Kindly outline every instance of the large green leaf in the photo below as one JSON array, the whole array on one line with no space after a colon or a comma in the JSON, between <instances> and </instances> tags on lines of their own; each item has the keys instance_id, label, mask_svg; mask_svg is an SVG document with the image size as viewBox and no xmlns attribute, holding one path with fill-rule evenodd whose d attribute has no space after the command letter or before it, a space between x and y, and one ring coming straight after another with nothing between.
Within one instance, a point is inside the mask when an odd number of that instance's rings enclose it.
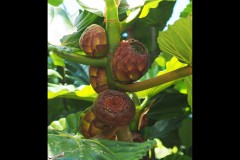
<instances>
[{"instance_id":1,"label":"large green leaf","mask_svg":"<svg viewBox=\"0 0 240 160\"><path fill-rule=\"evenodd\" d=\"M144 90L137 92L135 93L141 98L146 97L150 98L167 88L174 84L176 80L175 81L171 81L158 86L154 87ZM178 61L176 57L173 57L171 60L166 63L166 70L162 71L161 71L156 75L159 76L161 75L177 69L183 67L187 65L185 64L184 64Z\"/></svg>"},{"instance_id":2,"label":"large green leaf","mask_svg":"<svg viewBox=\"0 0 240 160\"><path fill-rule=\"evenodd\" d=\"M48 84L48 99L51 99L57 97L69 98L78 99L89 101L93 101L97 96L98 95L93 89L91 85L82 85L78 87L76 87L73 85L64 85Z\"/></svg>"},{"instance_id":3,"label":"large green leaf","mask_svg":"<svg viewBox=\"0 0 240 160\"><path fill-rule=\"evenodd\" d=\"M174 6L176 2L174 1L161 1L156 8L151 9L146 17L137 19L136 21L131 28L129 32L129 34L133 37L138 40L146 46L150 53L151 62L153 62L155 58L159 55L160 51L157 41L158 32L163 30L165 27L167 22L171 16L173 11ZM155 1L148 1L145 3L157 3L159 0Z\"/></svg>"},{"instance_id":4,"label":"large green leaf","mask_svg":"<svg viewBox=\"0 0 240 160\"><path fill-rule=\"evenodd\" d=\"M55 66L58 66L65 67L64 59L58 56L53 52L55 51L50 51L49 54L52 59Z\"/></svg>"},{"instance_id":5,"label":"large green leaf","mask_svg":"<svg viewBox=\"0 0 240 160\"><path fill-rule=\"evenodd\" d=\"M191 65L192 63L192 19L191 17L187 17L185 18L181 18L174 23L173 25L169 25L168 29L166 31L160 32L162 31L159 32L158 41L159 46L162 51L169 54L176 56L180 61Z\"/></svg>"},{"instance_id":6,"label":"large green leaf","mask_svg":"<svg viewBox=\"0 0 240 160\"><path fill-rule=\"evenodd\" d=\"M63 0L48 0L48 3L52 5L53 6L58 6L63 3Z\"/></svg>"},{"instance_id":7,"label":"large green leaf","mask_svg":"<svg viewBox=\"0 0 240 160\"><path fill-rule=\"evenodd\" d=\"M48 42L52 44L60 44L60 38L65 35L74 32L75 30L74 26L68 14L65 10L60 7L53 7L50 5L48 5Z\"/></svg>"},{"instance_id":8,"label":"large green leaf","mask_svg":"<svg viewBox=\"0 0 240 160\"><path fill-rule=\"evenodd\" d=\"M84 139L82 135L78 132L79 120L81 112L77 112L79 113L69 115L65 118L60 119L59 121L55 121L50 124L48 128L48 157L53 157L58 155L64 153L63 159L90 160L96 159L113 160L123 160L121 159L130 160L138 160L142 157L146 155L147 153L156 143L153 139L142 143L136 143L113 141L108 140L92 139Z\"/></svg>"},{"instance_id":9,"label":"large green leaf","mask_svg":"<svg viewBox=\"0 0 240 160\"><path fill-rule=\"evenodd\" d=\"M184 113L185 108L189 106L187 100L187 95L176 92L177 93L170 93L166 90L153 97L149 103L151 103L151 101L154 101L150 110L148 113L149 118L155 121L179 116L179 115Z\"/></svg>"},{"instance_id":10,"label":"large green leaf","mask_svg":"<svg viewBox=\"0 0 240 160\"><path fill-rule=\"evenodd\" d=\"M79 10L79 14L76 19L74 24L77 29L77 32L74 32L68 35L63 36L60 40L61 41L61 45L69 46L73 47L80 48L79 43L79 39L81 35L87 27L94 23L95 24L97 24L102 25L103 19L102 17L99 17L94 14L90 12L86 11L80 12Z\"/></svg>"},{"instance_id":11,"label":"large green leaf","mask_svg":"<svg viewBox=\"0 0 240 160\"><path fill-rule=\"evenodd\" d=\"M179 129L179 137L180 135L182 145L186 147L186 149L190 148L192 145L192 118L188 117L184 119L182 123L182 125Z\"/></svg>"},{"instance_id":12,"label":"large green leaf","mask_svg":"<svg viewBox=\"0 0 240 160\"><path fill-rule=\"evenodd\" d=\"M63 79L61 75L56 71L52 69L48 69L48 76L54 76L58 78Z\"/></svg>"},{"instance_id":13,"label":"large green leaf","mask_svg":"<svg viewBox=\"0 0 240 160\"><path fill-rule=\"evenodd\" d=\"M88 107L92 105L92 102L90 101L79 100L79 99L54 98L55 99L49 99L48 102L48 109L47 113L48 117L48 125L49 125L54 121L59 120L59 119L67 116L67 115L81 111L83 111Z\"/></svg>"},{"instance_id":14,"label":"large green leaf","mask_svg":"<svg viewBox=\"0 0 240 160\"><path fill-rule=\"evenodd\" d=\"M186 84L188 97L188 102L191 107L192 107L192 75L190 76L188 76L184 78L184 80Z\"/></svg>"},{"instance_id":15,"label":"large green leaf","mask_svg":"<svg viewBox=\"0 0 240 160\"><path fill-rule=\"evenodd\" d=\"M65 60L66 67L65 70L66 83L68 84L72 84L77 87L81 86L82 85L88 85L90 84L89 79L88 72L89 66L87 65L85 65L68 61L69 60Z\"/></svg>"},{"instance_id":16,"label":"large green leaf","mask_svg":"<svg viewBox=\"0 0 240 160\"><path fill-rule=\"evenodd\" d=\"M79 9L79 14L76 18L74 24L78 31L79 30L80 30L87 27L91 22L92 24L92 21L96 19L98 16L90 12L86 11L87 10L81 11Z\"/></svg>"},{"instance_id":17,"label":"large green leaf","mask_svg":"<svg viewBox=\"0 0 240 160\"><path fill-rule=\"evenodd\" d=\"M105 6L105 1L103 0L76 0L81 7L85 10L89 12L93 13L99 16L103 17L103 14Z\"/></svg>"},{"instance_id":18,"label":"large green leaf","mask_svg":"<svg viewBox=\"0 0 240 160\"><path fill-rule=\"evenodd\" d=\"M185 17L192 16L192 0L180 14L180 17L184 18Z\"/></svg>"},{"instance_id":19,"label":"large green leaf","mask_svg":"<svg viewBox=\"0 0 240 160\"><path fill-rule=\"evenodd\" d=\"M162 138L168 135L169 135L169 133L181 127L182 120L186 117L182 115L176 118L172 118L160 120L158 121L152 126L144 128L146 134L144 135L151 139L157 137Z\"/></svg>"}]
</instances>

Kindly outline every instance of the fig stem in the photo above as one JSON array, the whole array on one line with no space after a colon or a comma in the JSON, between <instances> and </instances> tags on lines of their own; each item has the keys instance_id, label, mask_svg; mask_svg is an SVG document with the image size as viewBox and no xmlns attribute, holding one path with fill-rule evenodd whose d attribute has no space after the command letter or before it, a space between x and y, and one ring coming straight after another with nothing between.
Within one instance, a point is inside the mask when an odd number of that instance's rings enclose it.
<instances>
[{"instance_id":1,"label":"fig stem","mask_svg":"<svg viewBox=\"0 0 240 160\"><path fill-rule=\"evenodd\" d=\"M120 24L118 16L118 7L115 0L105 0L106 6L106 29L109 45L109 53L113 53L117 47L120 41Z\"/></svg>"},{"instance_id":2,"label":"fig stem","mask_svg":"<svg viewBox=\"0 0 240 160\"><path fill-rule=\"evenodd\" d=\"M120 128L117 132L117 136L119 141L132 142L133 142L132 134L131 133L128 125L124 126L120 127Z\"/></svg>"},{"instance_id":3,"label":"fig stem","mask_svg":"<svg viewBox=\"0 0 240 160\"><path fill-rule=\"evenodd\" d=\"M133 84L123 84L116 82L115 81L115 85L119 90L127 92L135 92L147 89L163 84L177 79L182 78L186 76L192 75L192 66L187 66L178 69L153 78L145 80L141 82L131 83Z\"/></svg>"},{"instance_id":4,"label":"fig stem","mask_svg":"<svg viewBox=\"0 0 240 160\"><path fill-rule=\"evenodd\" d=\"M70 61L79 63L87 65L93 65L97 67L106 67L107 62L107 58L106 57L100 58L93 58L89 57L76 54L73 53L70 55L58 52L59 51L54 51L54 53L58 56L62 58Z\"/></svg>"},{"instance_id":5,"label":"fig stem","mask_svg":"<svg viewBox=\"0 0 240 160\"><path fill-rule=\"evenodd\" d=\"M118 6L115 0L105 0L106 6L106 30L109 48L107 59L107 64L106 68L108 80L109 85L111 89L114 89L114 80L113 73L111 65L112 56L114 53L120 42L120 24L118 14Z\"/></svg>"}]
</instances>

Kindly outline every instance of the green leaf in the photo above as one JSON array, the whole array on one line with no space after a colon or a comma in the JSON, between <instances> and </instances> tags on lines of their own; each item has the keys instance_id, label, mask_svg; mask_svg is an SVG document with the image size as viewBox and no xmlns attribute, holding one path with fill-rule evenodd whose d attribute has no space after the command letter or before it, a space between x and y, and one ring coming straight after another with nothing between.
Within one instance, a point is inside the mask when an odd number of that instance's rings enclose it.
<instances>
[{"instance_id":1,"label":"green leaf","mask_svg":"<svg viewBox=\"0 0 240 160\"><path fill-rule=\"evenodd\" d=\"M168 29L166 31L160 32L162 31L159 32L158 41L159 46L162 51L169 54L176 56L181 62L186 63L191 65L192 63L192 19L189 17L185 18L181 18L174 23L173 25L169 25Z\"/></svg>"},{"instance_id":2,"label":"green leaf","mask_svg":"<svg viewBox=\"0 0 240 160\"><path fill-rule=\"evenodd\" d=\"M179 81L175 83L174 88L175 89L179 91L180 93L187 94L186 82L185 84L184 79L182 79L180 80Z\"/></svg>"},{"instance_id":3,"label":"green leaf","mask_svg":"<svg viewBox=\"0 0 240 160\"><path fill-rule=\"evenodd\" d=\"M137 143L114 141L98 139L84 139L82 135L78 132L79 120L81 112L77 112L79 113L69 115L65 118L60 119L59 121L55 121L50 124L48 128L48 157L53 157L58 155L64 152L64 159L77 159L82 160L80 159L87 160L97 159L112 160L123 160L121 159L130 160L138 160L147 154L148 151L155 145L156 145L156 141L152 140L147 141L142 143Z\"/></svg>"},{"instance_id":4,"label":"green leaf","mask_svg":"<svg viewBox=\"0 0 240 160\"><path fill-rule=\"evenodd\" d=\"M57 77L61 79L63 79L61 75L56 71L52 69L48 69L48 76L53 76Z\"/></svg>"},{"instance_id":5,"label":"green leaf","mask_svg":"<svg viewBox=\"0 0 240 160\"><path fill-rule=\"evenodd\" d=\"M77 99L73 99L59 98L55 98L53 99L49 99L48 102L48 108L47 112L48 118L48 125L49 125L54 121L58 120L61 118L66 117L70 114L80 112L78 111L83 111L88 107L92 105L92 102L88 101L81 100Z\"/></svg>"},{"instance_id":6,"label":"green leaf","mask_svg":"<svg viewBox=\"0 0 240 160\"><path fill-rule=\"evenodd\" d=\"M85 10L89 12L93 13L99 16L103 17L103 14L105 6L105 1L103 0L76 0L81 7Z\"/></svg>"},{"instance_id":7,"label":"green leaf","mask_svg":"<svg viewBox=\"0 0 240 160\"><path fill-rule=\"evenodd\" d=\"M185 17L192 16L192 0L180 14L180 17L184 18Z\"/></svg>"},{"instance_id":8,"label":"green leaf","mask_svg":"<svg viewBox=\"0 0 240 160\"><path fill-rule=\"evenodd\" d=\"M157 143L157 147L155 148L154 149L156 159L161 159L173 153L174 153L175 148L168 148L163 145L160 139L155 138L155 139Z\"/></svg>"},{"instance_id":9,"label":"green leaf","mask_svg":"<svg viewBox=\"0 0 240 160\"><path fill-rule=\"evenodd\" d=\"M74 47L76 48L80 48L79 42L79 38L86 28L87 27L94 23L95 24L99 24L103 22L103 18L99 17L92 13L85 11L81 12L79 12L79 14L75 21L75 24L74 24L77 28L77 32L74 32L68 35L63 36L60 40L61 41L61 45Z\"/></svg>"},{"instance_id":10,"label":"green leaf","mask_svg":"<svg viewBox=\"0 0 240 160\"><path fill-rule=\"evenodd\" d=\"M69 55L73 53L75 54L84 55L85 57L86 53L84 52L79 48L68 46L63 46L48 44L48 50L50 51L54 51L52 52L56 51L62 53L67 54Z\"/></svg>"},{"instance_id":11,"label":"green leaf","mask_svg":"<svg viewBox=\"0 0 240 160\"><path fill-rule=\"evenodd\" d=\"M92 101L96 98L98 94L93 90L92 86L88 85L82 85L76 88L74 85L64 85L48 84L48 99L50 99L58 97L68 98L79 99L88 101Z\"/></svg>"},{"instance_id":12,"label":"green leaf","mask_svg":"<svg viewBox=\"0 0 240 160\"><path fill-rule=\"evenodd\" d=\"M56 132L57 134L62 133L68 134L71 135L76 135L78 131L79 121L80 116L82 112L81 110L80 112L76 112L78 113L68 115L66 118L62 118L57 121L53 121L48 127L48 132ZM59 132L60 131L62 132Z\"/></svg>"},{"instance_id":13,"label":"green leaf","mask_svg":"<svg viewBox=\"0 0 240 160\"><path fill-rule=\"evenodd\" d=\"M182 145L186 147L186 149L187 149L192 146L192 118L185 118L182 123L182 125L179 129L179 135L181 139Z\"/></svg>"},{"instance_id":14,"label":"green leaf","mask_svg":"<svg viewBox=\"0 0 240 160\"><path fill-rule=\"evenodd\" d=\"M150 139L157 137L161 138L166 136L170 134L169 133L181 127L181 124L183 120L186 117L184 116L180 116L176 118L172 118L160 120L156 122L153 126L147 127L145 129L146 131L144 132L148 132L149 135L146 136Z\"/></svg>"},{"instance_id":15,"label":"green leaf","mask_svg":"<svg viewBox=\"0 0 240 160\"><path fill-rule=\"evenodd\" d=\"M75 31L75 29L71 20L66 11L60 7L53 7L50 5L48 5L48 42L53 44L57 44L59 45L61 43L60 40L64 35L69 34Z\"/></svg>"},{"instance_id":16,"label":"green leaf","mask_svg":"<svg viewBox=\"0 0 240 160\"><path fill-rule=\"evenodd\" d=\"M60 66L65 67L64 59L61 58L54 53L54 51L50 51L49 54L52 59L55 66Z\"/></svg>"},{"instance_id":17,"label":"green leaf","mask_svg":"<svg viewBox=\"0 0 240 160\"><path fill-rule=\"evenodd\" d=\"M130 31L130 35L145 45L148 50L149 49L151 62L153 62L156 57L159 56L160 50L157 41L158 32L163 30L165 27L167 22L171 16L173 11L174 6L176 2L174 1L161 1L156 8L151 9L146 17L137 19L136 21L131 28L135 28ZM158 2L156 1L147 1L150 2Z\"/></svg>"},{"instance_id":18,"label":"green leaf","mask_svg":"<svg viewBox=\"0 0 240 160\"><path fill-rule=\"evenodd\" d=\"M187 96L188 95L175 92L177 93L169 93L166 91L164 91L159 94L153 97L149 103L151 103L151 101L155 101L152 105L152 106L149 112L148 113L149 118L156 121L169 118L176 117L185 112L185 108L189 106L187 100Z\"/></svg>"},{"instance_id":19,"label":"green leaf","mask_svg":"<svg viewBox=\"0 0 240 160\"><path fill-rule=\"evenodd\" d=\"M186 84L188 97L188 102L191 107L192 107L192 75L190 76L188 76L184 78L184 80Z\"/></svg>"},{"instance_id":20,"label":"green leaf","mask_svg":"<svg viewBox=\"0 0 240 160\"><path fill-rule=\"evenodd\" d=\"M98 16L92 13L85 10L83 12L79 11L79 15L76 17L75 22L74 24L78 31L79 30L80 30L89 26L89 24L91 24L93 20L95 20Z\"/></svg>"},{"instance_id":21,"label":"green leaf","mask_svg":"<svg viewBox=\"0 0 240 160\"><path fill-rule=\"evenodd\" d=\"M85 65L68 61L69 60L65 60L66 67L65 70L66 83L68 84L72 84L77 87L81 86L82 85L88 85L90 84L89 81L88 73L89 67L88 65Z\"/></svg>"},{"instance_id":22,"label":"green leaf","mask_svg":"<svg viewBox=\"0 0 240 160\"><path fill-rule=\"evenodd\" d=\"M171 86L176 82L174 81L179 81L177 80L173 81L171 81L155 87L148 89L137 92L135 93L137 94L139 98L148 97L150 98L167 88ZM177 69L183 67L187 65L185 64L184 64L178 61L176 57L173 57L170 61L166 63L166 70L162 71L161 71L156 75L159 76L161 75Z\"/></svg>"},{"instance_id":23,"label":"green leaf","mask_svg":"<svg viewBox=\"0 0 240 160\"><path fill-rule=\"evenodd\" d=\"M160 160L191 160L193 159L189 157L189 156L177 154L173 154L169 155L165 157L162 159Z\"/></svg>"},{"instance_id":24,"label":"green leaf","mask_svg":"<svg viewBox=\"0 0 240 160\"><path fill-rule=\"evenodd\" d=\"M150 9L152 8L156 8L158 5L160 1L163 1L161 0L157 0L150 2L146 4L145 4L139 17L139 18L143 18L147 16L149 12Z\"/></svg>"},{"instance_id":25,"label":"green leaf","mask_svg":"<svg viewBox=\"0 0 240 160\"><path fill-rule=\"evenodd\" d=\"M63 0L48 0L48 3L52 5L53 6L58 6L63 3Z\"/></svg>"}]
</instances>

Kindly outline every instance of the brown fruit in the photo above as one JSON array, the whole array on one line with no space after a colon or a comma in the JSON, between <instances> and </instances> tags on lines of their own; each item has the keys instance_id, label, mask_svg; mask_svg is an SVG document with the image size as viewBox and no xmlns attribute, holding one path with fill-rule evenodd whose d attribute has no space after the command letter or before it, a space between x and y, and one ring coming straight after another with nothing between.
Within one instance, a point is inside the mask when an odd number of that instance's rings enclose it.
<instances>
[{"instance_id":1,"label":"brown fruit","mask_svg":"<svg viewBox=\"0 0 240 160\"><path fill-rule=\"evenodd\" d=\"M149 64L149 54L147 49L143 44L138 41L133 39L128 39L130 40L122 40L112 58L111 65L113 69L113 73L116 81L118 81L124 83L131 83L139 79L147 72Z\"/></svg>"},{"instance_id":2,"label":"brown fruit","mask_svg":"<svg viewBox=\"0 0 240 160\"><path fill-rule=\"evenodd\" d=\"M108 89L100 93L94 102L93 107L93 109L97 118L102 122L107 125L111 127L115 127L128 125L133 118L135 114L135 107L133 102L126 93L118 91Z\"/></svg>"},{"instance_id":3,"label":"brown fruit","mask_svg":"<svg viewBox=\"0 0 240 160\"><path fill-rule=\"evenodd\" d=\"M102 131L106 125L101 122L100 121L96 119L96 116L92 109L92 107L87 108L81 115L80 118L79 129L81 134L86 138L90 138L96 135Z\"/></svg>"},{"instance_id":4,"label":"brown fruit","mask_svg":"<svg viewBox=\"0 0 240 160\"><path fill-rule=\"evenodd\" d=\"M107 54L108 50L108 45L106 33L103 27L100 26L95 24L93 24L91 25L85 29L85 30L82 34L79 40L79 44L82 49L88 56L93 57L103 57Z\"/></svg>"},{"instance_id":5,"label":"brown fruit","mask_svg":"<svg viewBox=\"0 0 240 160\"><path fill-rule=\"evenodd\" d=\"M89 69L89 76L90 82L94 90L98 93L99 93L109 88L109 86L107 76L106 69L101 67L90 66Z\"/></svg>"}]
</instances>

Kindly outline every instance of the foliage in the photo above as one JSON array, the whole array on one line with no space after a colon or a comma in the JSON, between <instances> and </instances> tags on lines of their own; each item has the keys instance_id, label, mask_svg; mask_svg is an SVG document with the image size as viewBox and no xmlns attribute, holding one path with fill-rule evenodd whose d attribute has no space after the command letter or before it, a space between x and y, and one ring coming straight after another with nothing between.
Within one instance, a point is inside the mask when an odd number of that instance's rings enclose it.
<instances>
[{"instance_id":1,"label":"foliage","mask_svg":"<svg viewBox=\"0 0 240 160\"><path fill-rule=\"evenodd\" d=\"M132 128L132 132L136 132L140 134L144 137L145 141L140 143L134 142L126 142L98 139L85 139L79 130L79 117L84 110L92 105L98 94L93 89L90 83L88 70L89 66L61 58L55 53L62 53L71 56L86 56L79 45L79 39L85 28L92 24L97 24L104 27L104 12L105 0L76 0L79 8L74 19L74 21L63 6L64 0L49 0L49 27L51 31L55 29L51 25L56 25L59 17L65 31L55 36L58 38L59 44L54 44L48 43L48 152L48 157L56 157L64 152L64 156L55 159L104 159L108 160L117 159L136 160L148 157L165 160L191 160L192 136L192 75L170 81L160 85L133 93L128 93L131 98L134 99L138 113L145 113L148 118L147 125L139 130ZM141 82L170 72L188 66L192 66L192 2L179 14L180 18L173 24L168 26L167 30L163 30L172 14L176 1L162 0L153 0L133 1L121 0L118 10L118 14L120 21L126 23L126 28L122 32L127 33L127 37L122 36L121 39L135 38L145 45L149 50L151 61L148 71L138 82ZM132 21L128 22L125 20L133 15ZM135 120L138 120L133 123L138 123L139 115Z\"/></svg>"}]
</instances>

